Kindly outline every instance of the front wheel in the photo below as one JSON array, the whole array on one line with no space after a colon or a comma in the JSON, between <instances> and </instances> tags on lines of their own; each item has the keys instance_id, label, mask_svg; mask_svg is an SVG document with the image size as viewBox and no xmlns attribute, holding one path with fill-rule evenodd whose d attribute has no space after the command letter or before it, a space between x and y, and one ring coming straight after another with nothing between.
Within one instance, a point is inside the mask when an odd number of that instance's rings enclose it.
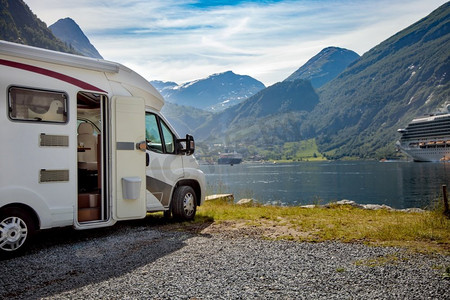
<instances>
[{"instance_id":1,"label":"front wheel","mask_svg":"<svg viewBox=\"0 0 450 300\"><path fill-rule=\"evenodd\" d=\"M0 252L4 254L14 254L24 249L34 231L34 224L31 218L28 213L18 208L10 207L4 209L0 211Z\"/></svg>"},{"instance_id":2,"label":"front wheel","mask_svg":"<svg viewBox=\"0 0 450 300\"><path fill-rule=\"evenodd\" d=\"M172 200L172 212L174 217L179 220L188 221L194 219L196 212L197 202L196 195L192 187L188 186L179 186L175 191Z\"/></svg>"}]
</instances>

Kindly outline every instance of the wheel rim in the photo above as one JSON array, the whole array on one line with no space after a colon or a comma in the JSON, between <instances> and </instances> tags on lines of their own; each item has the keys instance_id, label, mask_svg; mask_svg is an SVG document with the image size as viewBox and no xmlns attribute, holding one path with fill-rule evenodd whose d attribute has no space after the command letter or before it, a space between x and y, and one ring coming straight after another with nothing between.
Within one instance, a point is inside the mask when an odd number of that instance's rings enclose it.
<instances>
[{"instance_id":1,"label":"wheel rim","mask_svg":"<svg viewBox=\"0 0 450 300\"><path fill-rule=\"evenodd\" d=\"M195 211L195 199L192 193L187 193L184 198L183 202L183 206L185 213L187 216L191 216Z\"/></svg>"},{"instance_id":2,"label":"wheel rim","mask_svg":"<svg viewBox=\"0 0 450 300\"><path fill-rule=\"evenodd\" d=\"M0 223L0 234L1 232L0 241L0 249L7 251L12 251L16 250L22 246L25 242L28 234L27 224L21 218L15 217L9 217L5 219Z\"/></svg>"}]
</instances>

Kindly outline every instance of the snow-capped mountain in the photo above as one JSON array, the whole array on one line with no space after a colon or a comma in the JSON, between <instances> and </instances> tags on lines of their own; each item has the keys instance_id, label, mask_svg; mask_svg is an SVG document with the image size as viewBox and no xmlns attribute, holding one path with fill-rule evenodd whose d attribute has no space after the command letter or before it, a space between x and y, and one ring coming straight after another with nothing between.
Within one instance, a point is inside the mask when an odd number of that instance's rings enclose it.
<instances>
[{"instance_id":1,"label":"snow-capped mountain","mask_svg":"<svg viewBox=\"0 0 450 300\"><path fill-rule=\"evenodd\" d=\"M181 105L190 106L210 111L221 111L231 106L235 105L252 96L261 90L265 88L264 84L250 76L234 74L231 70L223 73L214 74L206 78L188 82L178 85L173 82L151 81L155 88L162 94L166 101Z\"/></svg>"}]
</instances>

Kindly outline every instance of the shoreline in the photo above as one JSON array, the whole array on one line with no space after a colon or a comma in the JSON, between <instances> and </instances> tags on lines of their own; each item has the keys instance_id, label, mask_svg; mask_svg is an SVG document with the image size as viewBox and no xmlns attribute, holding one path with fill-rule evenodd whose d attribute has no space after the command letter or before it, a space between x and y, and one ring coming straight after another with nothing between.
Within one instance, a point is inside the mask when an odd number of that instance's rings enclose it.
<instances>
[{"instance_id":1,"label":"shoreline","mask_svg":"<svg viewBox=\"0 0 450 300\"><path fill-rule=\"evenodd\" d=\"M357 208L369 210L378 210L382 209L392 211L408 212L421 213L428 211L421 208L411 207L413 208L396 209L384 204L359 204L352 200L343 199L335 202L330 202L326 204L293 205L282 205L264 204L260 203L256 200L251 198L244 198L239 200L235 202L233 194L213 194L205 197L205 201L213 201L217 200L221 201L232 202L238 205L251 205L274 206L289 207L312 208L329 208L334 206L343 205L348 205Z\"/></svg>"}]
</instances>

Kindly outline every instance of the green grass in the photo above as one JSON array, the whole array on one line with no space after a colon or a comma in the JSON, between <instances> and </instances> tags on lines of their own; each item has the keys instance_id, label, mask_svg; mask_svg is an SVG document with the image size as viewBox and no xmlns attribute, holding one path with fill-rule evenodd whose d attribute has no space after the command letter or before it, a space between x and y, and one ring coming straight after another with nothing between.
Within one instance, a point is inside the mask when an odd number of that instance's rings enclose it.
<instances>
[{"instance_id":1,"label":"green grass","mask_svg":"<svg viewBox=\"0 0 450 300\"><path fill-rule=\"evenodd\" d=\"M327 159L320 153L317 145L315 139L308 139L310 140L305 140L297 142L286 142L283 146L282 153L282 159L278 161L322 161Z\"/></svg>"},{"instance_id":2,"label":"green grass","mask_svg":"<svg viewBox=\"0 0 450 300\"><path fill-rule=\"evenodd\" d=\"M229 201L214 200L207 202L198 208L197 215L199 220L212 220L216 223L227 222L235 222L255 227L268 228L272 231L280 231L276 238L281 239L312 242L319 242L333 240L345 242L361 242L373 245L395 246L406 247L416 251L432 253L436 252L450 254L450 220L437 210L420 213L410 213L397 211L379 210L366 210L344 205L337 205L330 208L319 207L311 208L252 205L243 206L235 204Z\"/></svg>"},{"instance_id":3,"label":"green grass","mask_svg":"<svg viewBox=\"0 0 450 300\"><path fill-rule=\"evenodd\" d=\"M379 267L377 266L393 265L397 264L402 261L406 260L408 258L401 258L398 256L394 254L388 254L390 255L375 257L377 258L372 258L361 260L357 260L354 264L358 266Z\"/></svg>"}]
</instances>

